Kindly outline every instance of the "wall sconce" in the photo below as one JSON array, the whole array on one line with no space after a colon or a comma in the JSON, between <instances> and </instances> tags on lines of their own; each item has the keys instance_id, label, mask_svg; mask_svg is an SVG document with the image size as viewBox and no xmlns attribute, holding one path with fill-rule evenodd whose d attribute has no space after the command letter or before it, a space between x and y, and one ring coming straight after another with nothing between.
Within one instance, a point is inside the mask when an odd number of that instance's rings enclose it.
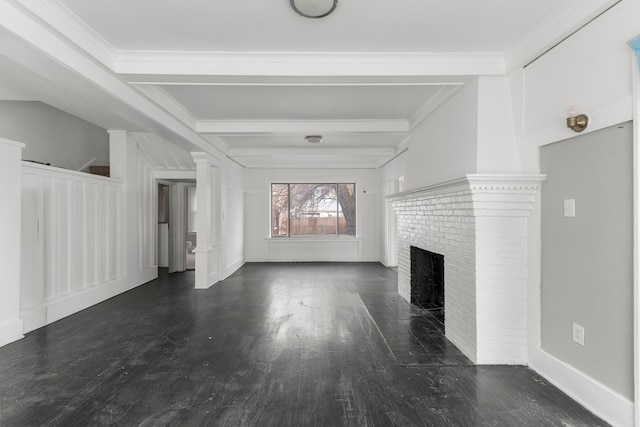
<instances>
[{"instance_id":1,"label":"wall sconce","mask_svg":"<svg viewBox=\"0 0 640 427\"><path fill-rule=\"evenodd\" d=\"M567 114L566 123L567 121L567 127L576 132L581 132L587 128L589 121L589 117L585 114L577 114L575 110L571 109Z\"/></svg>"}]
</instances>

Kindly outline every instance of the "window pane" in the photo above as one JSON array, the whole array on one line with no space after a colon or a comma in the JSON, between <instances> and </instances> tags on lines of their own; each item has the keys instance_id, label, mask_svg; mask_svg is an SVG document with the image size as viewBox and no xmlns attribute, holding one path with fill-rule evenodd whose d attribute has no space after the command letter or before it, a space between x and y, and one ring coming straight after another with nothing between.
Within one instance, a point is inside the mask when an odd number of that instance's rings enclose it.
<instances>
[{"instance_id":1,"label":"window pane","mask_svg":"<svg viewBox=\"0 0 640 427\"><path fill-rule=\"evenodd\" d=\"M291 216L290 236L297 236L337 235L337 226L336 222L337 212L336 184L290 184Z\"/></svg>"},{"instance_id":2,"label":"window pane","mask_svg":"<svg viewBox=\"0 0 640 427\"><path fill-rule=\"evenodd\" d=\"M289 206L289 184L272 184L272 210L271 214L272 222L272 226L271 233L272 237L288 237L289 233L289 220L288 216Z\"/></svg>"},{"instance_id":3,"label":"window pane","mask_svg":"<svg viewBox=\"0 0 640 427\"><path fill-rule=\"evenodd\" d=\"M356 211L355 184L337 184L337 196L339 204L338 215L338 234L354 236L356 235Z\"/></svg>"}]
</instances>

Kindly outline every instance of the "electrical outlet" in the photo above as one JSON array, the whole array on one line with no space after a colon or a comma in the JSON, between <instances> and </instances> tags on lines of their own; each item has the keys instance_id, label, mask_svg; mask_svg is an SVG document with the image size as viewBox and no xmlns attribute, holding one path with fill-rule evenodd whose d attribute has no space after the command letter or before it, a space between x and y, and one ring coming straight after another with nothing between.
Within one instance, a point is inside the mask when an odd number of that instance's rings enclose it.
<instances>
[{"instance_id":1,"label":"electrical outlet","mask_svg":"<svg viewBox=\"0 0 640 427\"><path fill-rule=\"evenodd\" d=\"M584 333L585 335L584 327L578 324L574 323L572 325L572 337L573 341L583 346L584 346Z\"/></svg>"}]
</instances>

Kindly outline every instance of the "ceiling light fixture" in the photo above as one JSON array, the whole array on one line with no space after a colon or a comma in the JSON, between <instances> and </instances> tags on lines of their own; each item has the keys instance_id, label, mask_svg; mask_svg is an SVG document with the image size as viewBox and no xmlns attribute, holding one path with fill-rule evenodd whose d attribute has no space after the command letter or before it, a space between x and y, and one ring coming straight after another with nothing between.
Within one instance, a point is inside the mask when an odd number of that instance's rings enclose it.
<instances>
[{"instance_id":1,"label":"ceiling light fixture","mask_svg":"<svg viewBox=\"0 0 640 427\"><path fill-rule=\"evenodd\" d=\"M337 5L337 0L290 0L291 6L295 12L304 17L311 18L321 18L327 16L333 12Z\"/></svg>"},{"instance_id":2,"label":"ceiling light fixture","mask_svg":"<svg viewBox=\"0 0 640 427\"><path fill-rule=\"evenodd\" d=\"M310 144L317 144L322 142L322 136L320 135L309 135L305 137L305 141Z\"/></svg>"}]
</instances>

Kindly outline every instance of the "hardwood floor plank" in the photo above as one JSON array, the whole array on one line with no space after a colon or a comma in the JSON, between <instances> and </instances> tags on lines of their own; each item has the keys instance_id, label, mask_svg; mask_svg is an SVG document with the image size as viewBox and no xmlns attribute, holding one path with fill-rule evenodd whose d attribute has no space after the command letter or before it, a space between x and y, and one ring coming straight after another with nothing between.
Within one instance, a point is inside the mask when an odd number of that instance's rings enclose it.
<instances>
[{"instance_id":1,"label":"hardwood floor plank","mask_svg":"<svg viewBox=\"0 0 640 427\"><path fill-rule=\"evenodd\" d=\"M402 301L396 293L396 272L373 263L308 263L304 264L248 264L226 280L207 290L193 290L193 272L170 275L163 272L157 280L31 333L22 340L0 349L0 426L170 425L191 426L540 426L572 425L597 426L606 424L523 366L475 366L443 336L443 325L436 313L421 311Z\"/></svg>"}]
</instances>

